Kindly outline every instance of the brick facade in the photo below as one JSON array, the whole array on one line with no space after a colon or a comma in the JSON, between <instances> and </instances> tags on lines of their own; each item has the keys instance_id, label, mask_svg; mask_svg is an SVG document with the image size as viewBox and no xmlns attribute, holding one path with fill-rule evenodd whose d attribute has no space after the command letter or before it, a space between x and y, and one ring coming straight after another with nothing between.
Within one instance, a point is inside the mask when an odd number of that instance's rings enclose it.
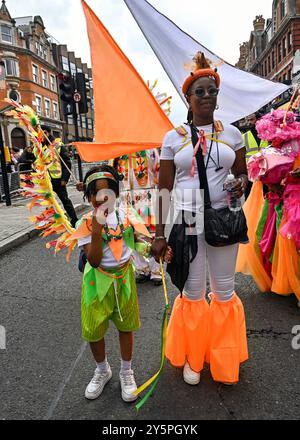
<instances>
[{"instance_id":1,"label":"brick facade","mask_svg":"<svg viewBox=\"0 0 300 440\"><path fill-rule=\"evenodd\" d=\"M0 10L0 56L6 66L6 75L5 88L0 90L0 113L2 121L5 145L14 146L14 137L16 133L17 122L5 116L5 111L8 107L7 103L3 102L3 98L10 97L25 105L29 105L37 111L40 117L41 123L50 126L55 136L62 136L64 123L60 115L56 76L58 72L52 53L52 42L46 31L41 17L24 17L15 19L11 18L4 0ZM24 131L24 146L30 143ZM20 139L20 132L23 128L18 127L17 133Z\"/></svg>"},{"instance_id":2,"label":"brick facade","mask_svg":"<svg viewBox=\"0 0 300 440\"><path fill-rule=\"evenodd\" d=\"M295 54L300 48L300 0L273 0L272 9L272 18L265 21L262 16L257 16L253 23L254 29L251 33L249 42L246 42L240 45L240 58L237 64L238 67L254 73L271 80L288 83L292 81L293 74L292 73ZM258 22L265 24L263 26L257 25Z\"/></svg>"},{"instance_id":3,"label":"brick facade","mask_svg":"<svg viewBox=\"0 0 300 440\"><path fill-rule=\"evenodd\" d=\"M83 72L87 80L88 107L89 111L86 115L80 115L78 119L78 134L79 140L92 141L94 136L94 112L92 70L71 52L70 53L65 45L58 45L54 38L47 34L43 21L40 16L15 18L11 17L4 0L0 9L0 60L5 62L6 70L5 88L0 89L0 121L2 125L5 145L12 147L21 144L25 146L30 143L24 130L18 126L17 122L5 116L5 111L9 109L9 105L3 101L7 96L31 107L39 114L41 123L50 127L55 137L62 137L65 143L71 143L76 139L74 121L72 117L66 117L62 114L59 93L57 86L57 75L61 72L66 71L74 73ZM67 65L63 63L62 56L67 60ZM19 133L23 133L23 140L22 140Z\"/></svg>"}]
</instances>

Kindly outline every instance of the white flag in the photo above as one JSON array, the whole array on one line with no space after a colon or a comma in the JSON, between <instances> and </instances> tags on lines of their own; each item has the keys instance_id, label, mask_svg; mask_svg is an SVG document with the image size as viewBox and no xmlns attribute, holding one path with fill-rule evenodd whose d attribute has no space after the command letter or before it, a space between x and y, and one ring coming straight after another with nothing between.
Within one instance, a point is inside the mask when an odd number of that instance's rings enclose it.
<instances>
[{"instance_id":1,"label":"white flag","mask_svg":"<svg viewBox=\"0 0 300 440\"><path fill-rule=\"evenodd\" d=\"M124 0L148 42L183 100L186 104L181 88L184 81L191 71L192 59L197 51L201 51L218 69L221 79L220 95L218 99L219 109L216 113L217 118L225 122L232 123L260 109L289 88L283 84L267 80L250 73L241 70L225 62L191 37L165 16L160 13L149 3L145 0Z\"/></svg>"}]
</instances>

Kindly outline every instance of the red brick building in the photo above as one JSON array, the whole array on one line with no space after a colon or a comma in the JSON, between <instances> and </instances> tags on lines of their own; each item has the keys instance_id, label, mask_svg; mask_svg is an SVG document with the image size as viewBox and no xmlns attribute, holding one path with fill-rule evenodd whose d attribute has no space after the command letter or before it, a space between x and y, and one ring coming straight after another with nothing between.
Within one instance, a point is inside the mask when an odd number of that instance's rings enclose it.
<instances>
[{"instance_id":1,"label":"red brick building","mask_svg":"<svg viewBox=\"0 0 300 440\"><path fill-rule=\"evenodd\" d=\"M242 69L252 72L268 79L283 82L290 82L293 78L293 71L295 54L300 48L300 0L273 0L272 11L272 18L265 20L262 15L257 15L253 23L254 28L251 33L249 41L240 45L240 58L237 66Z\"/></svg>"},{"instance_id":2,"label":"red brick building","mask_svg":"<svg viewBox=\"0 0 300 440\"><path fill-rule=\"evenodd\" d=\"M59 98L56 79L58 71L53 58L52 49L52 39L47 33L43 22L40 16L33 17L11 18L5 2L3 0L0 12L0 59L5 62L6 72L6 81L5 88L0 91L0 115L5 144L11 147L14 146L23 147L28 144L27 135L14 120L6 117L4 113L8 106L3 100L6 96L34 108L39 115L42 123L51 127L54 136L62 136L64 123L60 114Z\"/></svg>"}]
</instances>

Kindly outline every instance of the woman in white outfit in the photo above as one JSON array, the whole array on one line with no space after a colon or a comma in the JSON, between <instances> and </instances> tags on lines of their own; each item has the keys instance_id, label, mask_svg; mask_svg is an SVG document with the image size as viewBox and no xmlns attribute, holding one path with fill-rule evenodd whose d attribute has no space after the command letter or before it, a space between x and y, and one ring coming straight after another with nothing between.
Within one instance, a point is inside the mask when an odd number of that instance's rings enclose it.
<instances>
[{"instance_id":1,"label":"woman in white outfit","mask_svg":"<svg viewBox=\"0 0 300 440\"><path fill-rule=\"evenodd\" d=\"M176 298L169 324L167 336L166 355L172 365L183 368L184 381L192 385L198 384L205 361L209 363L212 376L215 381L230 384L238 382L240 363L248 359L245 319L243 306L234 289L236 260L238 249L238 244L218 248L208 245L205 241L203 225L197 225L196 235L192 239L192 246L196 247L196 252L189 264L188 276L181 295ZM162 146L159 181L159 190L175 191L175 208L177 212L194 213L203 218L203 202L201 197L198 171L194 156L194 149L191 137L191 123L198 131L200 136L205 138L206 150L204 159L212 207L217 209L227 206L227 195L223 188L224 182L230 171L236 176L235 196L242 197L247 184L247 172L243 139L239 131L234 126L214 121L214 112L216 108L220 82L220 75L209 66L203 54L198 54L195 58L197 65L196 70L185 81L183 91L189 104L189 123L167 133ZM153 248L153 253L157 259L165 255L168 240L164 237L165 221L159 216ZM211 291L209 304L206 298L206 261L209 269Z\"/></svg>"}]
</instances>

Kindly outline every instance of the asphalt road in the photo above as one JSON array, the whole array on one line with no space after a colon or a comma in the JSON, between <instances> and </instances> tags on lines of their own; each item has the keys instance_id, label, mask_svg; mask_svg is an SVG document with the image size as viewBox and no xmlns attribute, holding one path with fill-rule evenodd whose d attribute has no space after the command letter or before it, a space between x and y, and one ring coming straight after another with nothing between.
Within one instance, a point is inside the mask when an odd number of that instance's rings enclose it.
<instances>
[{"instance_id":1,"label":"asphalt road","mask_svg":"<svg viewBox=\"0 0 300 440\"><path fill-rule=\"evenodd\" d=\"M121 399L118 379L119 363L118 339L116 330L111 326L107 335L108 358L113 370L113 377L100 398L95 401L87 401L84 397L84 390L94 372L94 363L88 347L81 339L80 318L81 275L77 269L77 250L74 254L70 264L65 263L64 255L53 257L45 248L42 239L36 239L0 257L0 325L5 327L7 336L6 350L0 350L0 419L67 419L106 420L182 420L287 419L300 419L300 350L292 350L292 328L300 323L300 314L295 297L281 297L276 295L259 293L249 277L237 275L236 288L244 303L247 319L250 360L241 368L240 383L234 387L227 387L213 382L207 368L203 371L201 385L191 388L182 381L182 370L172 368L167 364L156 391L143 408L137 413L134 404L126 404ZM142 326L135 339L134 368L138 385L142 383L157 371L159 365L161 317L164 305L162 289L147 284L138 288ZM168 282L170 301L174 301L176 293Z\"/></svg>"}]
</instances>

